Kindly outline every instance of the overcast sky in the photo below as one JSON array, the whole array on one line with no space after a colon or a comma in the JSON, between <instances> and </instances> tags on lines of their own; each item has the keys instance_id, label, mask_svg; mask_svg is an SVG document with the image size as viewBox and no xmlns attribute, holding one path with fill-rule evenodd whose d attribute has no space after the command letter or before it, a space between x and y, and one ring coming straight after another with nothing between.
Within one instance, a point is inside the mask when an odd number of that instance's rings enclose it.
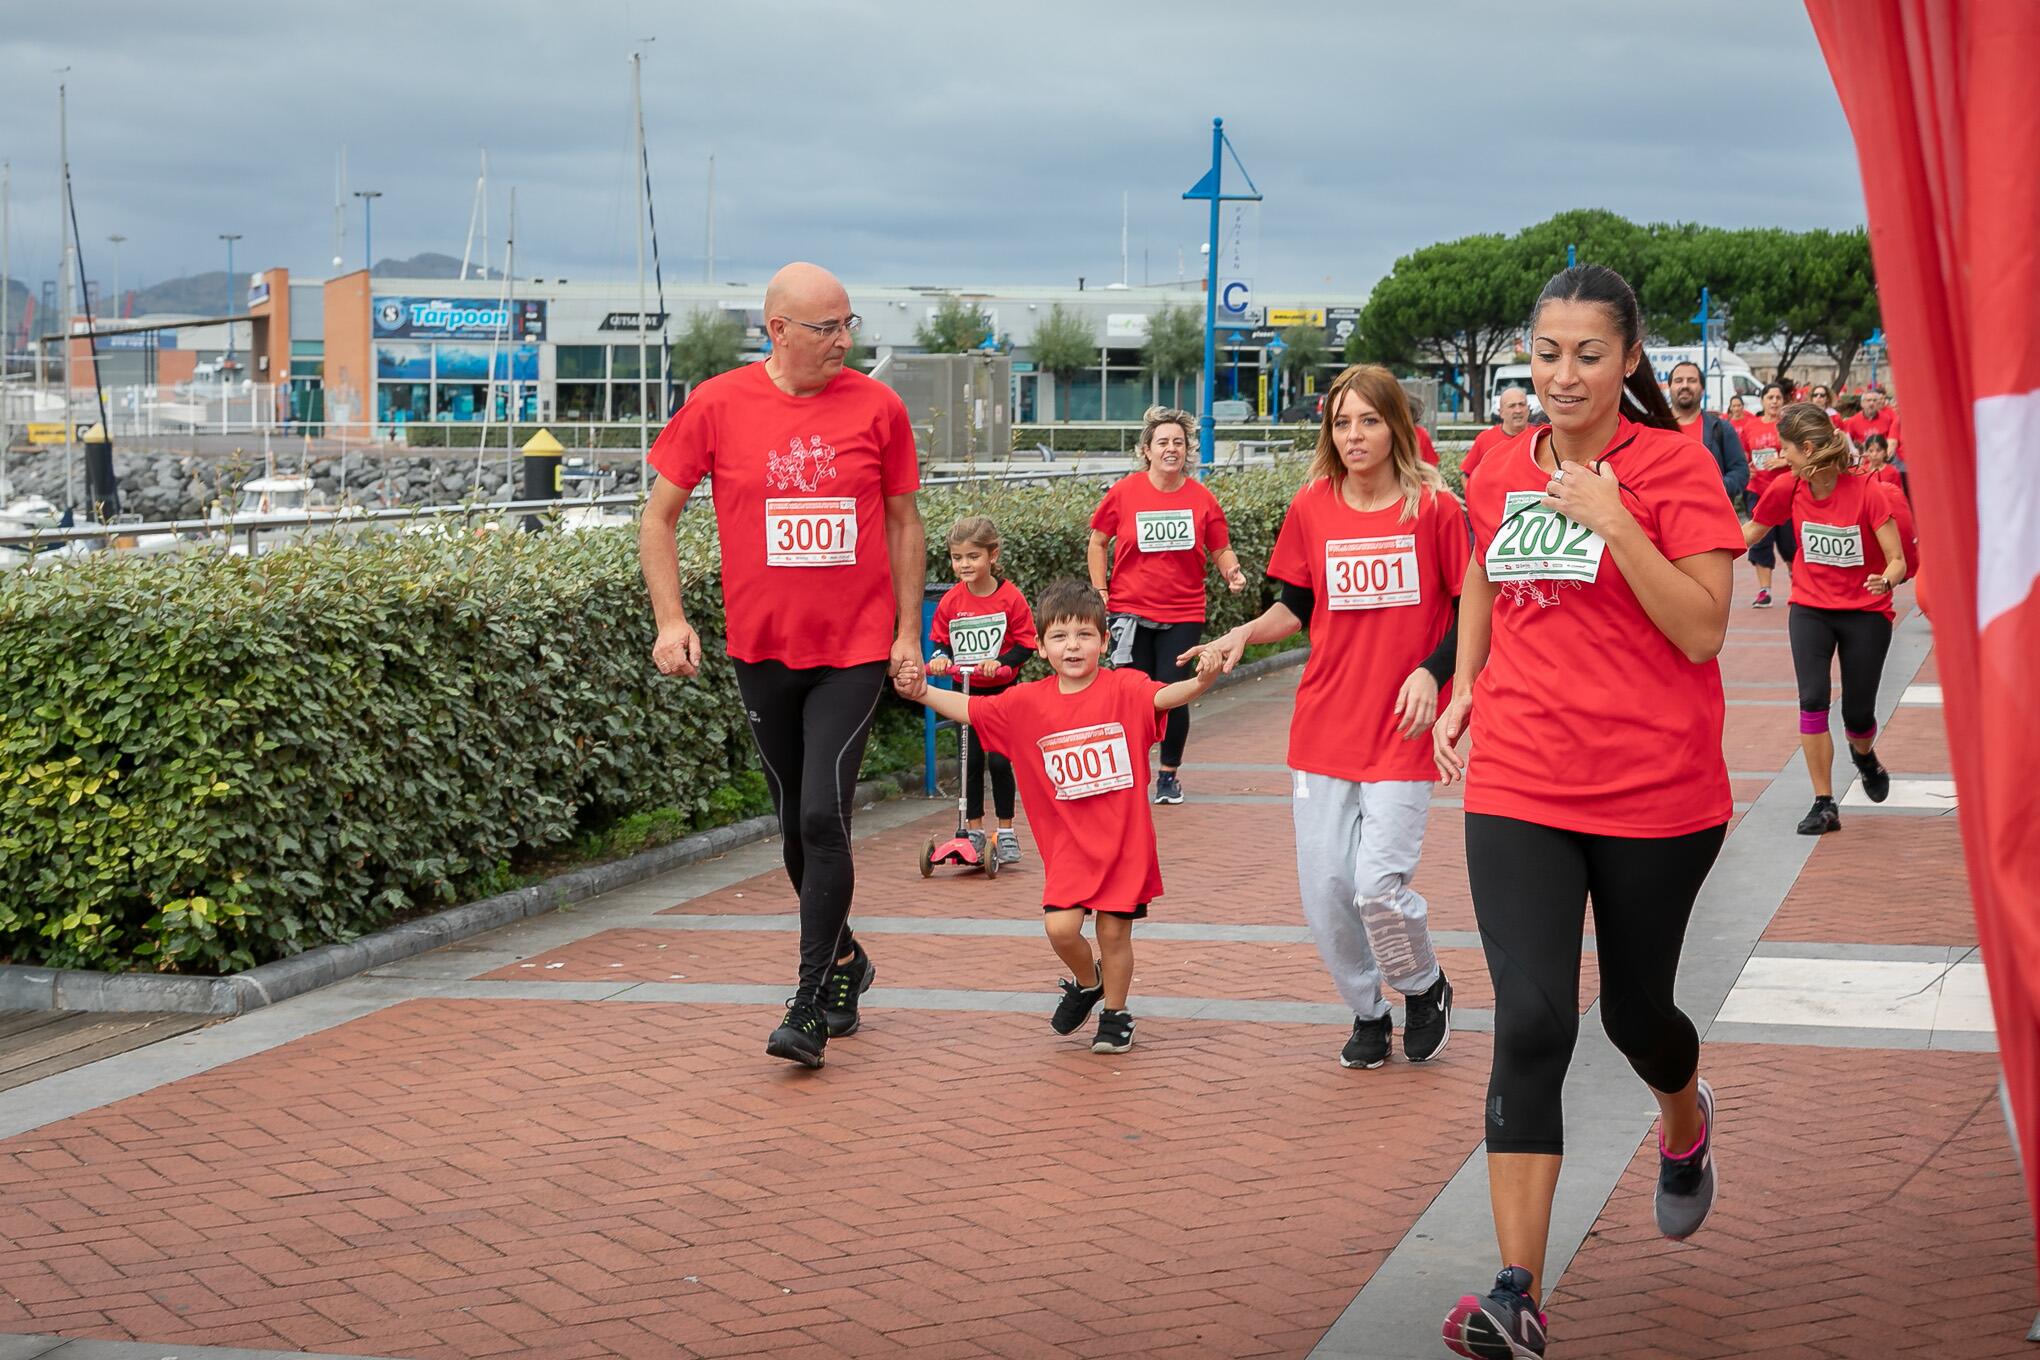
<instances>
[{"instance_id":1,"label":"overcast sky","mask_svg":"<svg viewBox=\"0 0 2040 1360\"><path fill-rule=\"evenodd\" d=\"M1716 0L1673 7L1604 0L1551 4L1151 3L1052 0L1000 6L933 0L680 4L489 0L164 4L154 0L10 6L0 33L0 157L13 163L13 274L31 281L55 275L58 67L68 66L70 154L88 272L111 287L110 233L120 233L124 287L224 266L221 232L238 232L237 269L283 264L302 276L332 273L335 161L346 144L351 188L381 189L373 220L377 258L463 250L481 147L488 148L497 263L510 186L518 187L518 275L635 279L628 53L645 37L645 114L661 246L669 279L702 277L705 163L716 155L717 278L759 280L787 258L817 259L854 283L1105 283L1119 277L1121 192L1130 194L1131 281L1197 276L1204 207L1179 198L1208 164L1210 118L1220 114L1265 199L1249 271L1260 288L1365 292L1402 253L1441 238L1514 229L1569 207L1605 207L1636 219L1795 227L1859 225L1865 217L1852 142L1804 10L1786 0ZM346 268L361 263L361 203L347 200Z\"/></svg>"}]
</instances>

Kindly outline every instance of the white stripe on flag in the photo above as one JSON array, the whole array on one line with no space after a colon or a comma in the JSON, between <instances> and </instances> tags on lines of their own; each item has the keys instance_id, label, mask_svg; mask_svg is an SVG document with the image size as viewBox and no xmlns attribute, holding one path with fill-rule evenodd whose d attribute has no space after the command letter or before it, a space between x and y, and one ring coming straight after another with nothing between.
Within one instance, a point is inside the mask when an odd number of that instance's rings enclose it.
<instances>
[{"instance_id":1,"label":"white stripe on flag","mask_svg":"<svg viewBox=\"0 0 2040 1360\"><path fill-rule=\"evenodd\" d=\"M1973 407L1977 441L1976 478L1978 538L1977 623L1979 631L2033 594L2040 571L2040 389L2026 394L1979 398Z\"/></svg>"}]
</instances>

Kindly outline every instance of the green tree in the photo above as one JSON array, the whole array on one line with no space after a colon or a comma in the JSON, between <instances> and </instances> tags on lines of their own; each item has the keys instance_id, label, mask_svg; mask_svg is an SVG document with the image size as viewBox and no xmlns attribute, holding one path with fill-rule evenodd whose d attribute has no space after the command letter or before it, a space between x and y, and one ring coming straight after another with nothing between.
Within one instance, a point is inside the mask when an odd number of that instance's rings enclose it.
<instances>
[{"instance_id":1,"label":"green tree","mask_svg":"<svg viewBox=\"0 0 2040 1360\"><path fill-rule=\"evenodd\" d=\"M1497 234L1483 234L1428 246L1398 260L1389 275L1378 283L1361 313L1344 355L1349 362L1373 362L1391 365L1452 364L1458 376L1451 382L1467 396L1477 415L1483 418L1487 368L1513 345L1524 324L1536 292L1526 287L1525 253L1517 243Z\"/></svg>"},{"instance_id":2,"label":"green tree","mask_svg":"<svg viewBox=\"0 0 2040 1360\"><path fill-rule=\"evenodd\" d=\"M691 313L681 334L673 343L671 352L672 370L675 379L690 386L737 367L742 361L744 335L742 327L728 312L697 310Z\"/></svg>"},{"instance_id":3,"label":"green tree","mask_svg":"<svg viewBox=\"0 0 2040 1360\"><path fill-rule=\"evenodd\" d=\"M1073 311L1058 303L1053 305L1037 326L1029 346L1038 369L1053 374L1060 388L1078 373L1096 364L1099 356L1099 346L1089 323ZM1057 401L1058 419L1068 420L1069 413L1066 402Z\"/></svg>"},{"instance_id":4,"label":"green tree","mask_svg":"<svg viewBox=\"0 0 2040 1360\"><path fill-rule=\"evenodd\" d=\"M1815 232L1814 253L1828 255L1828 268L1819 272L1821 277L1832 282L1829 297L1829 322L1820 332L1817 346L1835 362L1834 391L1846 384L1863 341L1881 327L1881 309L1875 284L1873 263L1865 229L1859 228L1845 232Z\"/></svg>"},{"instance_id":5,"label":"green tree","mask_svg":"<svg viewBox=\"0 0 2040 1360\"><path fill-rule=\"evenodd\" d=\"M1196 377L1201 369L1203 357L1203 321L1199 312L1190 306L1167 303L1150 316L1147 335L1141 352L1143 370L1158 382L1171 383L1173 391L1172 405L1182 408L1182 382Z\"/></svg>"},{"instance_id":6,"label":"green tree","mask_svg":"<svg viewBox=\"0 0 2040 1360\"><path fill-rule=\"evenodd\" d=\"M927 353L964 353L981 347L993 328L989 315L975 303L949 294L940 301L933 317L916 327L916 343Z\"/></svg>"},{"instance_id":7,"label":"green tree","mask_svg":"<svg viewBox=\"0 0 2040 1360\"><path fill-rule=\"evenodd\" d=\"M1322 327L1302 324L1286 328L1280 333L1284 344L1282 355L1282 372L1289 392L1298 396L1304 391L1306 375L1314 376L1326 361L1328 348ZM1277 393L1277 409L1284 405Z\"/></svg>"}]
</instances>

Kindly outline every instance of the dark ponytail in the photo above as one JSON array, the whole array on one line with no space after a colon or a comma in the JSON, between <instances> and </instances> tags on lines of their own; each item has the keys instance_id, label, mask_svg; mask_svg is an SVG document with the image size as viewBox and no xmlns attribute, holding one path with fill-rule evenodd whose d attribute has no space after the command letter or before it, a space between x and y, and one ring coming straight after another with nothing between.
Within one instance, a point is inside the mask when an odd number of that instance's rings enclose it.
<instances>
[{"instance_id":1,"label":"dark ponytail","mask_svg":"<svg viewBox=\"0 0 2040 1360\"><path fill-rule=\"evenodd\" d=\"M1619 273L1602 265L1575 265L1553 276L1541 291L1532 314L1533 325L1544 304L1553 301L1579 301L1604 306L1614 318L1626 358L1629 350L1639 347L1642 339L1641 313L1632 288ZM1679 425L1645 355L1624 382L1623 415L1640 424L1677 432Z\"/></svg>"}]
</instances>

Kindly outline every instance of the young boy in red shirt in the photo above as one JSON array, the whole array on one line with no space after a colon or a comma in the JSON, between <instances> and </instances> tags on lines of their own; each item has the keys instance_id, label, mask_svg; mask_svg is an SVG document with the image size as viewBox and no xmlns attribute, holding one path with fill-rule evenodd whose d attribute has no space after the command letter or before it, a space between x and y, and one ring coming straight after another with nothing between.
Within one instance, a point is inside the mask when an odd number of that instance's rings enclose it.
<instances>
[{"instance_id":1,"label":"young boy in red shirt","mask_svg":"<svg viewBox=\"0 0 2040 1360\"><path fill-rule=\"evenodd\" d=\"M1219 672L1217 658L1200 651L1195 676L1167 685L1132 669L1100 669L1106 638L1106 610L1100 595L1084 583L1064 578L1048 586L1034 611L1042 655L1055 673L988 697L928 688L917 676L898 676L895 687L950 720L969 724L978 740L1012 760L1044 866L1043 908L1048 939L1072 974L1050 1024L1059 1035L1073 1033L1103 1001L1093 1052L1122 1053L1131 1049L1134 1023L1126 1002L1133 971L1131 927L1163 889L1147 788L1149 748L1163 736L1166 712L1191 703L1211 686ZM1081 933L1085 915L1096 913L1099 956L1094 958Z\"/></svg>"}]
</instances>

